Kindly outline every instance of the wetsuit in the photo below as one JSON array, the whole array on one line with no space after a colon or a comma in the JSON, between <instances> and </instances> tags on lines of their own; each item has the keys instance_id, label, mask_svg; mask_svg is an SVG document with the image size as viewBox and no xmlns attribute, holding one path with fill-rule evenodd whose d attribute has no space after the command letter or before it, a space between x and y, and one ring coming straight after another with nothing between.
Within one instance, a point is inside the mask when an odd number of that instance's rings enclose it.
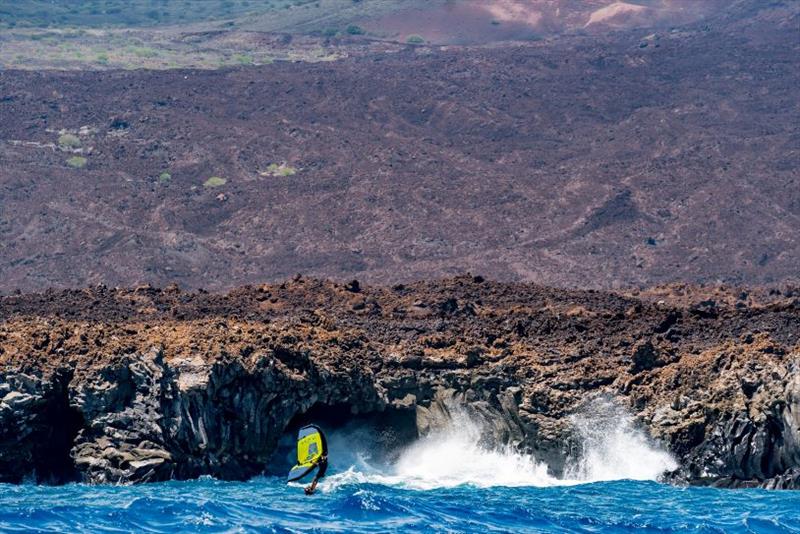
<instances>
[{"instance_id":1,"label":"wetsuit","mask_svg":"<svg viewBox=\"0 0 800 534\"><path fill-rule=\"evenodd\" d=\"M316 488L318 481L325 476L327 470L328 464L327 456L321 456L317 462L318 469L311 484L305 488L304 492L308 495L313 494Z\"/></svg>"},{"instance_id":2,"label":"wetsuit","mask_svg":"<svg viewBox=\"0 0 800 534\"><path fill-rule=\"evenodd\" d=\"M318 471L316 475L315 474L315 479L320 479L324 477L326 473L328 465L328 461L326 456L322 456L319 461L317 465L318 465Z\"/></svg>"}]
</instances>

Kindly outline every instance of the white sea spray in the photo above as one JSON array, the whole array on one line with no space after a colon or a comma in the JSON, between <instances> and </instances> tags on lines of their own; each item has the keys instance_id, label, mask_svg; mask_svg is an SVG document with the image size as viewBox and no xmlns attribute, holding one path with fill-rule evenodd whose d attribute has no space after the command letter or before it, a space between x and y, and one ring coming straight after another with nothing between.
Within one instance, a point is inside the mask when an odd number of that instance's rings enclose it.
<instances>
[{"instance_id":1,"label":"white sea spray","mask_svg":"<svg viewBox=\"0 0 800 534\"><path fill-rule=\"evenodd\" d=\"M342 485L370 483L425 490L466 485L477 487L543 487L625 479L642 480L656 480L665 472L676 468L677 464L672 456L651 440L626 411L612 401L600 399L572 417L571 422L579 442L578 452L568 460L563 479L549 474L548 466L531 455L520 452L509 446L487 447L481 443L481 425L469 417L463 409L451 408L452 418L447 426L422 437L404 448L392 463L381 465L374 463L367 452L351 450L351 465L343 471L327 478L322 490L330 490Z\"/></svg>"}]
</instances>

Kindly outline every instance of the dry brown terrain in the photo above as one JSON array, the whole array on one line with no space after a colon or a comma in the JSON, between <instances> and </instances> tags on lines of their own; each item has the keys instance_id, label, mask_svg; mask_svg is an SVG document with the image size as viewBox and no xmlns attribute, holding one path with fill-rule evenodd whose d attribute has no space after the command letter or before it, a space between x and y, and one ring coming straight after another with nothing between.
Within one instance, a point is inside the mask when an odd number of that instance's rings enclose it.
<instances>
[{"instance_id":1,"label":"dry brown terrain","mask_svg":"<svg viewBox=\"0 0 800 534\"><path fill-rule=\"evenodd\" d=\"M798 278L800 224L798 57L798 5L791 2L737 2L732 8L670 31L625 30L540 41L476 47L400 46L386 43L363 46L350 58L324 63L277 62L271 65L211 71L0 72L0 286L2 290L152 283L216 289L287 278L297 273L391 283L473 271L500 280L528 280L557 286L601 288L659 284L677 281L773 284Z\"/></svg>"},{"instance_id":2,"label":"dry brown terrain","mask_svg":"<svg viewBox=\"0 0 800 534\"><path fill-rule=\"evenodd\" d=\"M403 42L411 36L420 36L427 42L439 44L467 44L486 43L516 39L533 39L548 36L580 33L603 34L617 29L638 28L663 29L704 19L735 8L738 2L727 0L651 0L628 2L605 0L494 0L489 2L478 0L451 1L437 2L398 2L395 10L361 17L358 22L370 33Z\"/></svg>"}]
</instances>

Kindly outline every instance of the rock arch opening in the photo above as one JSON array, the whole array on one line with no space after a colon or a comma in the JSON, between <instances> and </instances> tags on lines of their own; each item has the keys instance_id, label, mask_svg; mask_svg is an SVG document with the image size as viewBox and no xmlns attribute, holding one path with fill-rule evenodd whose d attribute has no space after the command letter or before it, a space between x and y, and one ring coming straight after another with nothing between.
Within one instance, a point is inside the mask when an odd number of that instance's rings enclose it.
<instances>
[{"instance_id":1,"label":"rock arch opening","mask_svg":"<svg viewBox=\"0 0 800 534\"><path fill-rule=\"evenodd\" d=\"M387 407L382 410L359 413L355 406L345 403L326 404L316 403L306 411L295 414L286 426L266 470L267 475L284 476L295 461L295 447L297 431L304 425L315 424L322 428L327 438L329 447L329 463L334 471L345 470L351 466L366 462L375 465L381 465L389 463L395 459L403 448L413 442L418 436L416 412L413 408L399 408Z\"/></svg>"}]
</instances>

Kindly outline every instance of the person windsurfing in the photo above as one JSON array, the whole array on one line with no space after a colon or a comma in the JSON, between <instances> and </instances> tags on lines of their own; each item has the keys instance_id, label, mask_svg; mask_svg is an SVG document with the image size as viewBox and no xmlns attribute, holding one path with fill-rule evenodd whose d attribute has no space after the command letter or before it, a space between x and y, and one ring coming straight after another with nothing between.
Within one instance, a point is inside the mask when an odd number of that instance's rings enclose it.
<instances>
[{"instance_id":1,"label":"person windsurfing","mask_svg":"<svg viewBox=\"0 0 800 534\"><path fill-rule=\"evenodd\" d=\"M316 473L311 483L304 490L307 496L313 494L320 479L325 476L328 465L328 453L327 442L321 429L314 425L309 425L299 429L297 441L297 463L290 471L287 477L287 482L297 481L305 477L316 469Z\"/></svg>"},{"instance_id":2,"label":"person windsurfing","mask_svg":"<svg viewBox=\"0 0 800 534\"><path fill-rule=\"evenodd\" d=\"M315 491L319 480L325 476L327 469L328 463L327 459L327 455L322 455L319 459L315 461L315 464L318 468L317 472L314 477L312 481L308 486L304 488L305 495L312 495Z\"/></svg>"}]
</instances>

